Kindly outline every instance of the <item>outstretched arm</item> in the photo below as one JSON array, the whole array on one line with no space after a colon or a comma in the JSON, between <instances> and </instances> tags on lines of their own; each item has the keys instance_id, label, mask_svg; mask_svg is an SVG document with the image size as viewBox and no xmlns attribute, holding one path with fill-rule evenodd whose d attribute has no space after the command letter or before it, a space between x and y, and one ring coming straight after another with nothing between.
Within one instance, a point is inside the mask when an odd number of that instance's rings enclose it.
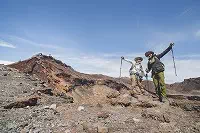
<instances>
[{"instance_id":1,"label":"outstretched arm","mask_svg":"<svg viewBox=\"0 0 200 133\"><path fill-rule=\"evenodd\" d=\"M134 63L130 60L126 59L123 60L131 64L132 64Z\"/></svg>"},{"instance_id":2,"label":"outstretched arm","mask_svg":"<svg viewBox=\"0 0 200 133\"><path fill-rule=\"evenodd\" d=\"M175 43L170 43L170 46L165 50L161 53L156 56L159 58L159 59L166 55L172 48L174 44Z\"/></svg>"}]
</instances>

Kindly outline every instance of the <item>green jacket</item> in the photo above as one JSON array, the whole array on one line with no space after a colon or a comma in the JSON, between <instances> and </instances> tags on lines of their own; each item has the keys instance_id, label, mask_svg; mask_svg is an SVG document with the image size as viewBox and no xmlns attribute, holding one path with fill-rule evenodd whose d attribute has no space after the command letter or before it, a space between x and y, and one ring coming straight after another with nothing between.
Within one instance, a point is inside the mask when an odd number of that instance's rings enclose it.
<instances>
[{"instance_id":1,"label":"green jacket","mask_svg":"<svg viewBox=\"0 0 200 133\"><path fill-rule=\"evenodd\" d=\"M167 49L160 54L156 55L157 54L152 55L154 56L148 60L148 71L151 71L152 69L152 75L154 75L160 72L163 72L164 70L164 65L160 60L163 56L167 54L172 48L172 46L169 46Z\"/></svg>"}]
</instances>

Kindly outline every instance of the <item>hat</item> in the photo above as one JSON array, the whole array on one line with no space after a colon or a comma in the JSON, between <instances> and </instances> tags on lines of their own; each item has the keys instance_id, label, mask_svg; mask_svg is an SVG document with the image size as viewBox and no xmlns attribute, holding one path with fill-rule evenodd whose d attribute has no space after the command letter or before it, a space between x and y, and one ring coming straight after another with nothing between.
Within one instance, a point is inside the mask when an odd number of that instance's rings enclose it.
<instances>
[{"instance_id":1,"label":"hat","mask_svg":"<svg viewBox=\"0 0 200 133\"><path fill-rule=\"evenodd\" d=\"M147 57L151 54L155 54L154 53L153 51L149 51L145 53L146 58Z\"/></svg>"},{"instance_id":2,"label":"hat","mask_svg":"<svg viewBox=\"0 0 200 133\"><path fill-rule=\"evenodd\" d=\"M133 60L137 61L139 60L143 61L143 58L141 57L137 57Z\"/></svg>"}]
</instances>

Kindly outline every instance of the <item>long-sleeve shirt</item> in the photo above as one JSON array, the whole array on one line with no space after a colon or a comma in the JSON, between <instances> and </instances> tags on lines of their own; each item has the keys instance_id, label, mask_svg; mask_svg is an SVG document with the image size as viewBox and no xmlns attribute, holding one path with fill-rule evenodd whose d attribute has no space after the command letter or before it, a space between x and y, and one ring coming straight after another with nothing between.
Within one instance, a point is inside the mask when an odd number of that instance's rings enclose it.
<instances>
[{"instance_id":1,"label":"long-sleeve shirt","mask_svg":"<svg viewBox=\"0 0 200 133\"><path fill-rule=\"evenodd\" d=\"M131 69L130 67L129 74L132 75L138 73L139 75L139 76L143 77L145 75L144 72L143 68L141 63L133 63L131 60L125 59L124 60L131 64Z\"/></svg>"},{"instance_id":2,"label":"long-sleeve shirt","mask_svg":"<svg viewBox=\"0 0 200 133\"><path fill-rule=\"evenodd\" d=\"M160 59L168 53L172 48L172 46L169 46L168 48L161 53L157 55L156 55L158 59Z\"/></svg>"},{"instance_id":3,"label":"long-sleeve shirt","mask_svg":"<svg viewBox=\"0 0 200 133\"><path fill-rule=\"evenodd\" d=\"M154 55L153 58L149 59L148 64L148 70L149 72L152 68L152 74L155 74L156 72L156 68L160 66L160 67L164 67L164 64L159 60L168 53L172 48L172 46L169 46L168 48L161 53L157 55Z\"/></svg>"}]
</instances>

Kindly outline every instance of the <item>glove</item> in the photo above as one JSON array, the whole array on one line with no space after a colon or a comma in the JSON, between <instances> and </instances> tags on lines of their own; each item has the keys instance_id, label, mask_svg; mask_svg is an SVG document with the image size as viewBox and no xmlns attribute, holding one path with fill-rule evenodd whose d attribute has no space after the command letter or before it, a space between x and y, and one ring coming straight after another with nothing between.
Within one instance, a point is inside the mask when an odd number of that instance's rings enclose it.
<instances>
[{"instance_id":1,"label":"glove","mask_svg":"<svg viewBox=\"0 0 200 133\"><path fill-rule=\"evenodd\" d=\"M145 71L147 72L145 73L149 73L148 67Z\"/></svg>"},{"instance_id":2,"label":"glove","mask_svg":"<svg viewBox=\"0 0 200 133\"><path fill-rule=\"evenodd\" d=\"M174 43L170 43L170 47L173 47L174 45Z\"/></svg>"},{"instance_id":3,"label":"glove","mask_svg":"<svg viewBox=\"0 0 200 133\"><path fill-rule=\"evenodd\" d=\"M121 59L124 60L125 59L122 55Z\"/></svg>"},{"instance_id":4,"label":"glove","mask_svg":"<svg viewBox=\"0 0 200 133\"><path fill-rule=\"evenodd\" d=\"M137 72L134 74L137 76L139 76L139 73Z\"/></svg>"}]
</instances>

